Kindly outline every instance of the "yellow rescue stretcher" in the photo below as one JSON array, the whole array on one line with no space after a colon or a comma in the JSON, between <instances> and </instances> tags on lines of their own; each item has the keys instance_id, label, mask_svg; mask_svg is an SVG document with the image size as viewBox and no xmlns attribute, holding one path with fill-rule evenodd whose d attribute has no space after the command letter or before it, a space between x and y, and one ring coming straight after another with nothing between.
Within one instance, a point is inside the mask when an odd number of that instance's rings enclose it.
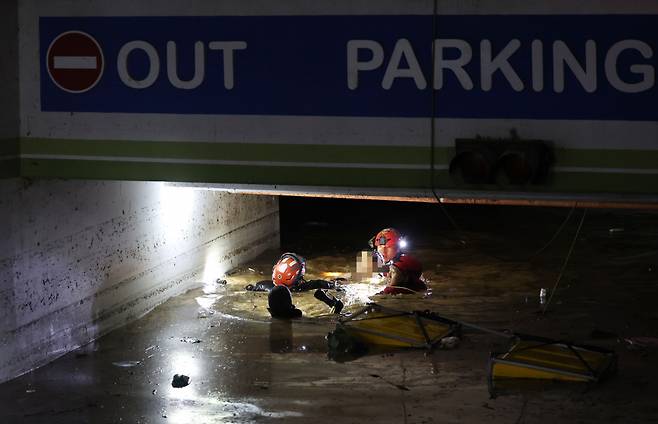
<instances>
[{"instance_id":1,"label":"yellow rescue stretcher","mask_svg":"<svg viewBox=\"0 0 658 424\"><path fill-rule=\"evenodd\" d=\"M503 381L508 382L515 379L563 381L572 382L595 383L616 371L617 361L616 354L612 351L598 347L578 345L566 342L553 340L541 337L517 334L509 350L503 353L492 353L489 364L488 381L490 396L496 396L495 384Z\"/></svg>"},{"instance_id":2,"label":"yellow rescue stretcher","mask_svg":"<svg viewBox=\"0 0 658 424\"><path fill-rule=\"evenodd\" d=\"M452 335L458 331L460 327L458 323L441 317L432 313L416 311L410 312L391 309L372 303L350 316L339 321L338 325L343 330L363 343L370 345L389 347L431 348L443 338Z\"/></svg>"},{"instance_id":3,"label":"yellow rescue stretcher","mask_svg":"<svg viewBox=\"0 0 658 424\"><path fill-rule=\"evenodd\" d=\"M424 348L431 349L445 337L461 334L462 327L495 335L506 339L510 346L506 352L492 354L489 362L487 379L490 395L495 398L497 387L512 382L512 387L522 387L526 381L559 381L593 383L598 382L616 371L618 356L612 351L598 347L581 345L535 336L493 330L476 325L448 318L426 311L399 311L371 303L352 315L339 320L335 331L328 336L330 357L337 360L341 354L351 353L364 354L370 347L399 348Z\"/></svg>"}]
</instances>

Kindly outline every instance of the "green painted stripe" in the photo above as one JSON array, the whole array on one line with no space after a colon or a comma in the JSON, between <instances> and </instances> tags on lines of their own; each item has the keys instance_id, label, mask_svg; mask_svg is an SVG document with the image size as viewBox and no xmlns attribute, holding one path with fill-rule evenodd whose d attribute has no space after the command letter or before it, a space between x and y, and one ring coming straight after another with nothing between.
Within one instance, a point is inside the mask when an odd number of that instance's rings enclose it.
<instances>
[{"instance_id":1,"label":"green painted stripe","mask_svg":"<svg viewBox=\"0 0 658 424\"><path fill-rule=\"evenodd\" d=\"M357 163L404 164L428 164L430 160L428 147L418 146L368 146L267 144L186 142L131 141L119 140L79 140L57 139L26 138L20 140L20 150L23 154L133 157L175 159L267 161L282 162ZM570 167L586 167L638 169L658 169L658 150L573 149L554 149L555 162L553 166ZM454 154L454 148L438 147L435 150L435 165L447 165ZM3 145L16 153L17 146L8 143Z\"/></svg>"},{"instance_id":2,"label":"green painted stripe","mask_svg":"<svg viewBox=\"0 0 658 424\"><path fill-rule=\"evenodd\" d=\"M63 160L43 160L23 159L21 166L22 176L35 177L128 180L143 180L274 185L278 184L293 185L424 189L428 188L429 173L422 170L397 170L354 168L271 167L228 165L205 165ZM514 186L480 185L456 185L446 171L436 171L435 176L435 189L445 189L499 191L514 191L532 193L609 193L658 194L658 175L583 173L566 172L552 176L550 181L544 185Z\"/></svg>"},{"instance_id":3,"label":"green painted stripe","mask_svg":"<svg viewBox=\"0 0 658 424\"><path fill-rule=\"evenodd\" d=\"M264 167L258 166L175 164L124 162L28 159L23 159L21 165L22 175L28 177L38 177L94 179L145 180L218 183L261 184L271 185L276 184L322 186L373 187L414 188L429 184L427 171L415 170L398 170L351 168Z\"/></svg>"},{"instance_id":4,"label":"green painted stripe","mask_svg":"<svg viewBox=\"0 0 658 424\"><path fill-rule=\"evenodd\" d=\"M423 189L429 186L429 174L427 170L320 167L205 164L142 162L120 162L120 157L155 159L248 161L253 162L312 162L326 164L345 163L424 165L429 163L429 149L425 147L254 144L224 143L119 141L31 139L21 139L20 146L22 155L37 155L102 156L117 157L118 161L57 159L26 159L21 160L20 175L34 177L107 179L126 180L152 180L275 185L279 184L323 186L367 187ZM572 169L554 173L551 180L544 185L520 187L478 186L457 186L445 171L435 171L435 188L450 189L500 191L522 191L532 193L658 193L658 174L613 173L597 172L594 168L581 172ZM637 169L658 169L658 151L555 149L555 167ZM447 165L455 150L451 148L436 148L435 163L438 167ZM18 164L15 162L0 175L18 176Z\"/></svg>"},{"instance_id":5,"label":"green painted stripe","mask_svg":"<svg viewBox=\"0 0 658 424\"><path fill-rule=\"evenodd\" d=\"M107 140L80 140L36 139L21 139L21 154L32 154L98 156L109 156L217 160L238 160L288 162L355 163L410 164L425 164L429 162L428 148L424 147L315 145L225 143L181 142L158 142ZM449 149L437 149L437 160L447 161Z\"/></svg>"}]
</instances>

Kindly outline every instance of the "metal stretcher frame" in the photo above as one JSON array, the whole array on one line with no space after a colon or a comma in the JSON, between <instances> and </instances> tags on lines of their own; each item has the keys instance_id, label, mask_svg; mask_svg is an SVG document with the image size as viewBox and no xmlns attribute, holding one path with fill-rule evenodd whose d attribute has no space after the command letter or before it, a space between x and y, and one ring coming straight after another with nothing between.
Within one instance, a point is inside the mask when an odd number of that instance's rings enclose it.
<instances>
[{"instance_id":1,"label":"metal stretcher frame","mask_svg":"<svg viewBox=\"0 0 658 424\"><path fill-rule=\"evenodd\" d=\"M367 337L372 336L399 342L398 346L403 347L410 347L431 349L443 338L453 334L460 328L459 323L433 314L424 313L418 311L408 312L396 310L381 306L375 303L371 303L349 317L340 320L338 324L348 332L359 338L365 338L367 343L380 344ZM380 321L383 328L387 325L386 320L394 320L398 318L405 318L415 323L417 329L422 336L422 341L414 334L407 337L396 332L387 331L383 329L364 328L358 324L368 321L369 324L375 321ZM436 335L431 335L428 331L428 326L438 323L446 327ZM371 313L386 314L363 318L363 316Z\"/></svg>"},{"instance_id":2,"label":"metal stretcher frame","mask_svg":"<svg viewBox=\"0 0 658 424\"><path fill-rule=\"evenodd\" d=\"M538 380L550 380L591 383L598 382L616 371L617 363L617 356L613 351L593 346L581 345L529 335L516 334L516 339L508 351L501 353L492 353L489 363L487 377L489 392L492 397L496 396L495 380L531 379ZM496 376L497 369L501 367L506 367L503 376Z\"/></svg>"}]
</instances>

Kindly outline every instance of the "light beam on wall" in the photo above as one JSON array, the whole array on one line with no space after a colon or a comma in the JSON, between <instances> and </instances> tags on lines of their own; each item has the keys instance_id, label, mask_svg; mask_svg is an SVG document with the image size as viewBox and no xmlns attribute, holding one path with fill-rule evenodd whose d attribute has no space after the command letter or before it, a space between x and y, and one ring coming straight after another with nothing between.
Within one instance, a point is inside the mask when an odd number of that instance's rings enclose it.
<instances>
[{"instance_id":1,"label":"light beam on wall","mask_svg":"<svg viewBox=\"0 0 658 424\"><path fill-rule=\"evenodd\" d=\"M170 186L163 183L161 187L161 193L160 200L162 208L162 223L167 232L167 238L171 241L178 239L184 234L189 227L191 218L192 218L195 204L195 191L187 188Z\"/></svg>"}]
</instances>

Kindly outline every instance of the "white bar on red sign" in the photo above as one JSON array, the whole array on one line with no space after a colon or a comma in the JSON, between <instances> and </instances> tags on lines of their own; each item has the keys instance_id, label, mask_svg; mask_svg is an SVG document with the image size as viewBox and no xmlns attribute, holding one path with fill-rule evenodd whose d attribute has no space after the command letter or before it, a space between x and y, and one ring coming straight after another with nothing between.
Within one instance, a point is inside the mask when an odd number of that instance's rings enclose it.
<instances>
[{"instance_id":1,"label":"white bar on red sign","mask_svg":"<svg viewBox=\"0 0 658 424\"><path fill-rule=\"evenodd\" d=\"M94 56L54 56L54 69L97 69L97 58Z\"/></svg>"}]
</instances>

